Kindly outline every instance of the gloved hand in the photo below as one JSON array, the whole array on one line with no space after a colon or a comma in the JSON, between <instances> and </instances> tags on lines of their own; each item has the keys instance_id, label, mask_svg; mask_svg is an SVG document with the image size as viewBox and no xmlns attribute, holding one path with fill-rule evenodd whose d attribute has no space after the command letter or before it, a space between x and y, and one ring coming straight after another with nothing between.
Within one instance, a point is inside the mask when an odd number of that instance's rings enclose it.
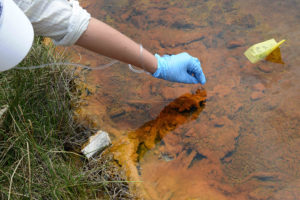
<instances>
[{"instance_id":1,"label":"gloved hand","mask_svg":"<svg viewBox=\"0 0 300 200\"><path fill-rule=\"evenodd\" d=\"M206 79L201 67L200 62L197 58L191 56L187 53L179 53L181 54L173 55L166 55L162 56L162 57L157 54L155 54L156 59L157 57L158 63L158 67L156 71L152 76L158 78L174 82L193 84L195 84L199 83L204 84L206 83Z\"/></svg>"}]
</instances>

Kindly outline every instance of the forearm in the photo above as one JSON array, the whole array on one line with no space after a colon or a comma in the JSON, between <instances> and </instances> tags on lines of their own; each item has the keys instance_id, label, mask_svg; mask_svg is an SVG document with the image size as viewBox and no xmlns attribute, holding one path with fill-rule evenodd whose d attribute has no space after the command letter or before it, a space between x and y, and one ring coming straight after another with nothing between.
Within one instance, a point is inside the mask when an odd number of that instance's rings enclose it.
<instances>
[{"instance_id":1,"label":"forearm","mask_svg":"<svg viewBox=\"0 0 300 200\"><path fill-rule=\"evenodd\" d=\"M108 25L94 18L91 18L87 29L79 39L76 44L90 50L105 56L119 60L126 63L131 64L140 68L144 69L150 73L154 73L157 68L157 60L154 55L145 49L144 48L141 55L140 45L136 43L129 38Z\"/></svg>"}]
</instances>

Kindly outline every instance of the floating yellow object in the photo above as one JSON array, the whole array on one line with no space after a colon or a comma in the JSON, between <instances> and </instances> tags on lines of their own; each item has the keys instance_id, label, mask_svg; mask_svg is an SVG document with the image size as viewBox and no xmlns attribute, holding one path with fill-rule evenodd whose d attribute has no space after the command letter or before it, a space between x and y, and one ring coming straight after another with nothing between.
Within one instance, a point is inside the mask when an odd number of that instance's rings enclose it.
<instances>
[{"instance_id":1,"label":"floating yellow object","mask_svg":"<svg viewBox=\"0 0 300 200\"><path fill-rule=\"evenodd\" d=\"M283 40L278 43L274 40L276 39L271 39L254 45L247 49L244 54L250 61L251 63L255 63L265 58L266 57L281 45L286 40Z\"/></svg>"}]
</instances>

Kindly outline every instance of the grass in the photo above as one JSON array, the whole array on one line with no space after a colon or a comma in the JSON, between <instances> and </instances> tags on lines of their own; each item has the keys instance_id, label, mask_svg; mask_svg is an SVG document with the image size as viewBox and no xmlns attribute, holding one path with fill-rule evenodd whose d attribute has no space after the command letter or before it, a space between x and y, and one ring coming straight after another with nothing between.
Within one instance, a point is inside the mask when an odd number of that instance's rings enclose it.
<instances>
[{"instance_id":1,"label":"grass","mask_svg":"<svg viewBox=\"0 0 300 200\"><path fill-rule=\"evenodd\" d=\"M52 199L130 199L134 197L128 192L128 185L119 169L113 164L111 156L99 156L97 160L87 161L78 151L82 142L90 135L92 131L73 120L72 108L79 101L74 81L76 77L73 70L62 67L47 67L42 69L28 70L22 70L14 69L0 73L0 106L8 105L8 109L0 118L0 199ZM32 50L18 67L65 61L65 56L55 53L53 46L43 45L41 38L36 38Z\"/></svg>"}]
</instances>

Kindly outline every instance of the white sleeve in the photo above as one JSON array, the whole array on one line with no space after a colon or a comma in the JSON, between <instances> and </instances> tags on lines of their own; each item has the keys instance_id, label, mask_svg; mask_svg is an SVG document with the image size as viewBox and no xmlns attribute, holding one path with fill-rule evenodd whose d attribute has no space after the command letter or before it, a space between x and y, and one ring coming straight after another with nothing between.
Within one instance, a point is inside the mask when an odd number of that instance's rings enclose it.
<instances>
[{"instance_id":1,"label":"white sleeve","mask_svg":"<svg viewBox=\"0 0 300 200\"><path fill-rule=\"evenodd\" d=\"M24 12L32 23L34 30L37 35L46 36L52 38L56 45L71 45L75 43L87 28L89 21L91 17L89 13L80 6L78 0L14 0L17 4Z\"/></svg>"}]
</instances>

